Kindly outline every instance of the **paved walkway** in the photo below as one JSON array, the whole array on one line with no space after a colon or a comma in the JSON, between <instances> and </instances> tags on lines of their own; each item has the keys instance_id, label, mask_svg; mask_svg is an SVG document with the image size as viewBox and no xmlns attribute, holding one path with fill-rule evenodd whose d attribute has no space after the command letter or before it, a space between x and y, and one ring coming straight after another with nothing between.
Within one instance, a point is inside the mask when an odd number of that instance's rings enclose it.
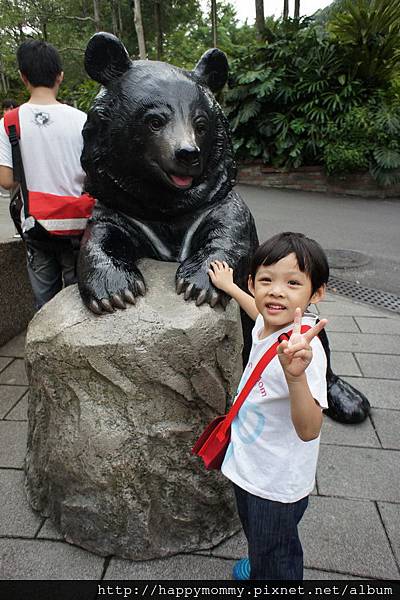
<instances>
[{"instance_id":1,"label":"paved walkway","mask_svg":"<svg viewBox=\"0 0 400 600\"><path fill-rule=\"evenodd\" d=\"M305 579L400 579L400 407L399 396L400 374L400 317L331 295L321 306L321 314L328 317L334 370L367 394L373 407L371 417L360 425L341 425L325 417L316 488L301 526L301 531L305 552ZM27 424L27 382L24 366L24 336L20 335L0 349L0 487L1 491L0 516L0 579L106 579L142 579L198 580L229 579L234 560L246 554L246 545L242 534L238 534L207 553L179 555L167 559L136 562L111 557L102 558L62 541L50 522L32 511L25 498L23 484L23 463L25 452Z\"/></svg>"}]
</instances>

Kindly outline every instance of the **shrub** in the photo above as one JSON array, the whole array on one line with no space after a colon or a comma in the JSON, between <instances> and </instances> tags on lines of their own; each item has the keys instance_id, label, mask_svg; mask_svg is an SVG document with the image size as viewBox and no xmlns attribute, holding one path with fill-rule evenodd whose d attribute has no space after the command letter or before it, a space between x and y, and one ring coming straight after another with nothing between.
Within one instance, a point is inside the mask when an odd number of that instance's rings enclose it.
<instances>
[{"instance_id":1,"label":"shrub","mask_svg":"<svg viewBox=\"0 0 400 600\"><path fill-rule=\"evenodd\" d=\"M350 70L344 68L339 49L321 28L309 25L309 21L304 20L299 23L284 24L274 31L268 30L268 44L253 47L245 56L235 60L232 65L231 88L226 95L225 105L234 134L234 142L239 158L258 157L277 166L294 167L309 163L322 163L328 123L342 119L345 114L361 100L363 93L362 84L352 76Z\"/></svg>"},{"instance_id":2,"label":"shrub","mask_svg":"<svg viewBox=\"0 0 400 600\"><path fill-rule=\"evenodd\" d=\"M271 165L289 168L310 164L323 164L329 174L368 169L379 184L386 185L399 181L400 157L400 79L394 79L388 86L371 88L371 79L367 82L357 76L358 65L350 63L342 45L320 26L304 21L275 24L268 32L266 44L253 46L248 52L233 61L230 88L225 97L225 108L231 123L235 150L239 159L260 158Z\"/></svg>"},{"instance_id":3,"label":"shrub","mask_svg":"<svg viewBox=\"0 0 400 600\"><path fill-rule=\"evenodd\" d=\"M329 29L343 48L345 53L345 59L350 64L355 65L357 76L371 86L380 85L389 81L399 71L400 61L400 7L399 0L343 0L332 13L328 25Z\"/></svg>"}]
</instances>

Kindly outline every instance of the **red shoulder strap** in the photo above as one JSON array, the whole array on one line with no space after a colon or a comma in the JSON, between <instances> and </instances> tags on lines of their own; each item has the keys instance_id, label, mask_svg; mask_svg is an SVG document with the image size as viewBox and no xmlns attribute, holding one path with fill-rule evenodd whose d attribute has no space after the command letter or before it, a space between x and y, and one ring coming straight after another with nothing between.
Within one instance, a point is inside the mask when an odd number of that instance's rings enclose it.
<instances>
[{"instance_id":1,"label":"red shoulder strap","mask_svg":"<svg viewBox=\"0 0 400 600\"><path fill-rule=\"evenodd\" d=\"M5 130L8 136L10 135L9 131L9 127L13 125L15 125L18 139L20 138L20 132L19 111L19 107L17 107L9 111L4 114L4 124Z\"/></svg>"},{"instance_id":2,"label":"red shoulder strap","mask_svg":"<svg viewBox=\"0 0 400 600\"><path fill-rule=\"evenodd\" d=\"M276 342L266 351L259 361L246 382L233 405L226 416L223 425L217 435L218 438L221 434L222 439L239 411L244 401L257 381L258 381L263 371L275 356L279 345L281 342L281 335ZM303 325L301 328L301 333L304 333L312 328L308 325ZM293 331L291 330L284 334L285 338L289 339Z\"/></svg>"}]
</instances>

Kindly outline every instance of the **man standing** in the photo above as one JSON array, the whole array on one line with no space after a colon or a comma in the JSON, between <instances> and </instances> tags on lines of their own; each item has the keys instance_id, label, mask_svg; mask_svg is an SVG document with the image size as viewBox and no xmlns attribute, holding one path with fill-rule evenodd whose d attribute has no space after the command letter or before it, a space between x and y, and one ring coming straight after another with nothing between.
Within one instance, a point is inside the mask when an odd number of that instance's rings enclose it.
<instances>
[{"instance_id":1,"label":"man standing","mask_svg":"<svg viewBox=\"0 0 400 600\"><path fill-rule=\"evenodd\" d=\"M35 217L46 229L44 239L33 239L31 224L34 219L27 219L22 224L27 251L27 269L38 309L60 291L62 287L76 282L76 257L80 231L85 225L85 219L74 218L79 214L79 208L84 202L88 208L88 198L81 195L85 175L79 162L83 146L82 129L86 119L85 113L57 101L58 90L63 79L61 60L57 50L47 42L31 40L21 44L17 51L17 60L21 79L31 95L29 101L19 107L20 145L30 209L34 205L40 209L41 221ZM0 185L7 189L15 187L11 147L3 118L0 124Z\"/></svg>"}]
</instances>

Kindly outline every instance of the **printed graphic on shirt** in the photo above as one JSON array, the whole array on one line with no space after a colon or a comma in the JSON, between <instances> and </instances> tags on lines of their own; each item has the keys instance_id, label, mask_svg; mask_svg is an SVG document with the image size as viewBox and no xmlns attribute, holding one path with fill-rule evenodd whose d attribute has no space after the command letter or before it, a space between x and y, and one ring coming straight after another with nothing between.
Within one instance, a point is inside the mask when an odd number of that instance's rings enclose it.
<instances>
[{"instance_id":1,"label":"printed graphic on shirt","mask_svg":"<svg viewBox=\"0 0 400 600\"><path fill-rule=\"evenodd\" d=\"M263 398L267 397L267 393L263 382L261 378L260 378L257 383L259 390L260 393Z\"/></svg>"},{"instance_id":2,"label":"printed graphic on shirt","mask_svg":"<svg viewBox=\"0 0 400 600\"><path fill-rule=\"evenodd\" d=\"M264 430L265 422L265 417L261 411L257 407L252 404L248 404L241 407L240 412L232 425L235 428L236 434L243 444L248 445L254 443ZM226 465L233 455L233 444L229 444L224 461Z\"/></svg>"},{"instance_id":3,"label":"printed graphic on shirt","mask_svg":"<svg viewBox=\"0 0 400 600\"><path fill-rule=\"evenodd\" d=\"M37 126L41 127L44 126L48 126L51 122L49 113L43 111L39 111L34 113L34 122Z\"/></svg>"}]
</instances>

